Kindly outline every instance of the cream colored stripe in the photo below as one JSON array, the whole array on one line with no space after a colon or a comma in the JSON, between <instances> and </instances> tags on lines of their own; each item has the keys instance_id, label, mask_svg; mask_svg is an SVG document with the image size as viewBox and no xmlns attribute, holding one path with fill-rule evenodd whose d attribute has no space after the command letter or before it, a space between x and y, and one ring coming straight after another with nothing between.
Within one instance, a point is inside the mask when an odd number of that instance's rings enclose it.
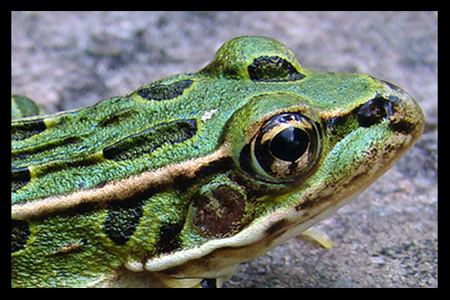
<instances>
[{"instance_id":1,"label":"cream colored stripe","mask_svg":"<svg viewBox=\"0 0 450 300\"><path fill-rule=\"evenodd\" d=\"M22 220L70 208L79 204L85 203L106 202L121 199L125 199L135 194L151 187L169 183L175 178L181 175L190 178L194 177L198 169L222 158L228 156L229 152L227 145L224 145L215 152L209 155L195 159L192 159L180 164L172 165L153 171L145 172L138 176L107 184L100 188L75 192L71 194L63 196L56 196L35 200L31 202L12 206L11 211L11 218L17 220Z\"/></svg>"}]
</instances>

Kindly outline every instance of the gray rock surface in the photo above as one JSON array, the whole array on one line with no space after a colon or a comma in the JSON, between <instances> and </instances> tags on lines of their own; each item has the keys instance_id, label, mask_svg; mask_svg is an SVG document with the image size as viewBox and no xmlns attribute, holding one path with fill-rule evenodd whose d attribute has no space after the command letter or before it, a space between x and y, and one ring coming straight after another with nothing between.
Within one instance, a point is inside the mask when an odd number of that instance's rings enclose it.
<instances>
[{"instance_id":1,"label":"gray rock surface","mask_svg":"<svg viewBox=\"0 0 450 300\"><path fill-rule=\"evenodd\" d=\"M209 62L220 45L231 38L241 35L261 35L275 38L289 46L296 54L301 64L310 69L343 72L365 73L394 83L406 89L423 107L427 120L424 135L412 149L390 170L356 200L319 225L334 240L335 246L330 250L316 247L310 243L294 239L253 261L242 265L225 287L437 287L437 12L12 12L12 93L26 95L43 104L51 111L65 110L92 104L101 99L123 94L155 80L178 73L198 70Z\"/></svg>"}]
</instances>

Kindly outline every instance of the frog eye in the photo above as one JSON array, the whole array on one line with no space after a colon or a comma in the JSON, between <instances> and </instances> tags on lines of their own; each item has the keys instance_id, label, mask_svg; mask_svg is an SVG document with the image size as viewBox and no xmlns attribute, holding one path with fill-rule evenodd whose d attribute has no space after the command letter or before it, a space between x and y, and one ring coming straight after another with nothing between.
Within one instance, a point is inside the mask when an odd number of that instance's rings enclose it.
<instances>
[{"instance_id":1,"label":"frog eye","mask_svg":"<svg viewBox=\"0 0 450 300\"><path fill-rule=\"evenodd\" d=\"M251 141L249 149L249 162L247 165L257 177L270 182L286 182L293 181L300 176L311 170L318 158L321 148L320 132L316 124L307 117L298 113L283 113L272 117L264 124Z\"/></svg>"}]
</instances>

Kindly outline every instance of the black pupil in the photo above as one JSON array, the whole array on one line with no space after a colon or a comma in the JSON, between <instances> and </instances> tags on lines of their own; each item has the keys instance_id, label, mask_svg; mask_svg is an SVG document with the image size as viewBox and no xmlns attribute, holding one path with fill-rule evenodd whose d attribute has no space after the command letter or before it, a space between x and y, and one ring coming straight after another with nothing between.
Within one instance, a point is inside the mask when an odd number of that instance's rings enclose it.
<instances>
[{"instance_id":1,"label":"black pupil","mask_svg":"<svg viewBox=\"0 0 450 300\"><path fill-rule=\"evenodd\" d=\"M309 142L309 137L307 133L303 130L295 127L290 127L285 129L276 135L272 140L270 144L270 150L273 155L277 158L285 161L289 161L294 162L304 154L307 149Z\"/></svg>"}]
</instances>

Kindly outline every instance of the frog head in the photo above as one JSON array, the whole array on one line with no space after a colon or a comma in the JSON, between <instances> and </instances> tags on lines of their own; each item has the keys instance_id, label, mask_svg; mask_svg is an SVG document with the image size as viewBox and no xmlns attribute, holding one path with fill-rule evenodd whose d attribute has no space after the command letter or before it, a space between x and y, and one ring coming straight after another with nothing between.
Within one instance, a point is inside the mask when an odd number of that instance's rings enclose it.
<instances>
[{"instance_id":1,"label":"frog head","mask_svg":"<svg viewBox=\"0 0 450 300\"><path fill-rule=\"evenodd\" d=\"M232 40L223 45L211 63L199 72L202 76L212 77L227 83L236 93L232 96L242 98L241 105L234 111L224 127L221 149L232 159L231 169L211 182L194 201L188 216L192 221L193 230L210 239L199 247L150 260L145 267L149 270L157 271L164 269L173 275L184 276L190 272L203 273L205 277L225 277L230 267L259 255L290 238L299 234L326 217L353 199L394 164L418 139L424 128L424 116L420 107L412 97L395 85L366 75L311 71L301 66L287 47L274 40L261 37L241 37ZM228 212L221 217L219 211Z\"/></svg>"}]
</instances>

